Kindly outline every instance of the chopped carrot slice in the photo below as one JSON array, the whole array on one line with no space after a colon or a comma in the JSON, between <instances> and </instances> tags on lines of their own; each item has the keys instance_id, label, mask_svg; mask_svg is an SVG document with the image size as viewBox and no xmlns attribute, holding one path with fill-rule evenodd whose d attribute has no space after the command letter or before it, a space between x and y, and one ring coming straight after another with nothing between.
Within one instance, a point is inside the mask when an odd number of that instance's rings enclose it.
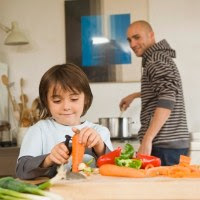
<instances>
[{"instance_id":1,"label":"chopped carrot slice","mask_svg":"<svg viewBox=\"0 0 200 200\"><path fill-rule=\"evenodd\" d=\"M185 166L190 165L191 159L190 157L182 155L180 155L179 164L180 165L181 165Z\"/></svg>"}]
</instances>

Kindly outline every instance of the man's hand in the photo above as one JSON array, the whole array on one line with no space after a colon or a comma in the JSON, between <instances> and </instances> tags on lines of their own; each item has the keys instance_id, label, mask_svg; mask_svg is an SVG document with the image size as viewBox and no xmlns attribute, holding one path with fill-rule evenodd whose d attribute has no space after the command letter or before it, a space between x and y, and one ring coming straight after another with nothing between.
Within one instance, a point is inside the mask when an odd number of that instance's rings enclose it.
<instances>
[{"instance_id":1,"label":"man's hand","mask_svg":"<svg viewBox=\"0 0 200 200\"><path fill-rule=\"evenodd\" d=\"M140 97L141 95L139 91L138 93L134 93L127 96L122 99L119 105L121 111L125 111L130 105L134 99Z\"/></svg>"},{"instance_id":2,"label":"man's hand","mask_svg":"<svg viewBox=\"0 0 200 200\"><path fill-rule=\"evenodd\" d=\"M148 139L145 139L145 137L142 141L142 142L138 150L138 153L147 155L151 155L152 147L152 141Z\"/></svg>"}]
</instances>

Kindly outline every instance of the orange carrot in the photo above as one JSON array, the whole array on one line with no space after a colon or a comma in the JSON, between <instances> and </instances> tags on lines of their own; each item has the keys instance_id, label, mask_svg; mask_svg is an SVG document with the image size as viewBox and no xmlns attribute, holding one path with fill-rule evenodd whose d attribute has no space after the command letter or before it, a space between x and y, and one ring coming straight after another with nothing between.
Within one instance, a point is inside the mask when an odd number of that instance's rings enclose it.
<instances>
[{"instance_id":1,"label":"orange carrot","mask_svg":"<svg viewBox=\"0 0 200 200\"><path fill-rule=\"evenodd\" d=\"M145 166L145 170L152 168L155 168L154 165L150 164L148 164Z\"/></svg>"},{"instance_id":2,"label":"orange carrot","mask_svg":"<svg viewBox=\"0 0 200 200\"><path fill-rule=\"evenodd\" d=\"M167 166L161 166L159 167L154 167L146 169L145 168L146 176L148 177L163 176L168 176L169 168L171 167Z\"/></svg>"},{"instance_id":3,"label":"orange carrot","mask_svg":"<svg viewBox=\"0 0 200 200\"><path fill-rule=\"evenodd\" d=\"M124 177L141 178L145 177L145 170L141 169L136 169L127 167L112 165L114 164L105 164L103 165L99 168L99 170L100 174L104 176L111 176Z\"/></svg>"},{"instance_id":4,"label":"orange carrot","mask_svg":"<svg viewBox=\"0 0 200 200\"><path fill-rule=\"evenodd\" d=\"M180 165L173 165L175 166L171 166L169 169L168 177L169 175L169 177L178 178L189 177L191 173L190 174L190 169L189 167L185 167Z\"/></svg>"},{"instance_id":5,"label":"orange carrot","mask_svg":"<svg viewBox=\"0 0 200 200\"><path fill-rule=\"evenodd\" d=\"M186 166L190 165L191 159L190 157L182 155L180 155L179 164L180 165Z\"/></svg>"},{"instance_id":6,"label":"orange carrot","mask_svg":"<svg viewBox=\"0 0 200 200\"><path fill-rule=\"evenodd\" d=\"M85 150L84 144L80 144L79 141L79 132L78 130L72 138L72 172L78 172L78 167L81 162L82 162Z\"/></svg>"}]
</instances>

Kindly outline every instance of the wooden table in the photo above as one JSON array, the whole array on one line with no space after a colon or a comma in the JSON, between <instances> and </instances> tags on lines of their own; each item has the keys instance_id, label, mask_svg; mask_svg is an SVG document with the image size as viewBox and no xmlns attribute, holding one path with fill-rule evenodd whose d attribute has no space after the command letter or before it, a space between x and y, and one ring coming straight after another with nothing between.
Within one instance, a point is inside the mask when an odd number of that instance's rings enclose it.
<instances>
[{"instance_id":1,"label":"wooden table","mask_svg":"<svg viewBox=\"0 0 200 200\"><path fill-rule=\"evenodd\" d=\"M127 178L107 177L99 175L92 175L86 180L82 181L78 180L74 181L62 181L58 184L52 187L49 191L55 192L62 195L65 200L128 200L132 199L143 200L156 200L160 199L171 200L185 200L185 199L189 200L200 199L200 179L195 178L191 179L187 178L182 178L178 179L174 178L159 177L151 178Z\"/></svg>"}]
</instances>

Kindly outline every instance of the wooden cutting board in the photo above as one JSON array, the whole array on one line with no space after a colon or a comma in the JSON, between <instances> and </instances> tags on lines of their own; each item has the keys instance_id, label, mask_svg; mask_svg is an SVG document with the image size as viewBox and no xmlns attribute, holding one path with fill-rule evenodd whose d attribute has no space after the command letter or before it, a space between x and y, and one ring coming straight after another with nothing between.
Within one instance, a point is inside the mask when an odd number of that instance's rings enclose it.
<instances>
[{"instance_id":1,"label":"wooden cutting board","mask_svg":"<svg viewBox=\"0 0 200 200\"><path fill-rule=\"evenodd\" d=\"M176 200L186 200L200 199L200 178L179 178L181 179L173 178L162 177L148 178L129 178L109 177L98 175L92 175L85 180L67 181L62 181L58 184L49 189L53 192L60 194L67 200L127 200L134 199L141 200L139 199L146 200L146 199L153 200L163 199L167 200L171 199Z\"/></svg>"}]
</instances>

